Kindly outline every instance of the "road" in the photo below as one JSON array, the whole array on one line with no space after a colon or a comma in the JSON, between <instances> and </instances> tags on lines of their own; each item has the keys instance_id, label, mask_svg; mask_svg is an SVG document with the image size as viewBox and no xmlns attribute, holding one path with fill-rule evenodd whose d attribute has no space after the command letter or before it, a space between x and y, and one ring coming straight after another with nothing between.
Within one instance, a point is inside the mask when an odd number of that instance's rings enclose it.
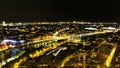
<instances>
[{"instance_id":1,"label":"road","mask_svg":"<svg viewBox=\"0 0 120 68\"><path fill-rule=\"evenodd\" d=\"M112 49L110 54L107 59L105 63L106 67L110 67L112 59L113 59L117 46L118 45L114 45L113 49Z\"/></svg>"}]
</instances>

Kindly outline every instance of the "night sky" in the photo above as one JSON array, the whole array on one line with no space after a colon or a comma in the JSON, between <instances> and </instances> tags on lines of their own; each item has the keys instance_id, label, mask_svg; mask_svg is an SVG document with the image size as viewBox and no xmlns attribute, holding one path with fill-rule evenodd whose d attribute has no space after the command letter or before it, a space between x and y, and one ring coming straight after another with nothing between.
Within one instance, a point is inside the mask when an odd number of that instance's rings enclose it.
<instances>
[{"instance_id":1,"label":"night sky","mask_svg":"<svg viewBox=\"0 0 120 68\"><path fill-rule=\"evenodd\" d=\"M59 0L7 0L9 1L2 0L4 1L0 1L0 21L4 20L5 21L36 21L94 21L92 22L97 21L114 22L114 21L119 22L120 20L120 13L119 2L114 1L106 1L98 0L94 1L90 0Z\"/></svg>"}]
</instances>

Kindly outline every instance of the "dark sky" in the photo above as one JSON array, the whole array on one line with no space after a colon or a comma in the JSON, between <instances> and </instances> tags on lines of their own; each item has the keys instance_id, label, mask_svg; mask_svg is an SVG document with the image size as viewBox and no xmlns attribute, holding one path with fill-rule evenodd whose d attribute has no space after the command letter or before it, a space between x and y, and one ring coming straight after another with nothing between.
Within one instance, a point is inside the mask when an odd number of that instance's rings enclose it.
<instances>
[{"instance_id":1,"label":"dark sky","mask_svg":"<svg viewBox=\"0 0 120 68\"><path fill-rule=\"evenodd\" d=\"M106 1L98 0L94 1L90 0L7 0L9 1L2 0L4 1L0 1L0 20L11 21L75 21L73 20L80 21L119 21L120 13L119 14L120 8L117 6L119 6L116 1Z\"/></svg>"}]
</instances>

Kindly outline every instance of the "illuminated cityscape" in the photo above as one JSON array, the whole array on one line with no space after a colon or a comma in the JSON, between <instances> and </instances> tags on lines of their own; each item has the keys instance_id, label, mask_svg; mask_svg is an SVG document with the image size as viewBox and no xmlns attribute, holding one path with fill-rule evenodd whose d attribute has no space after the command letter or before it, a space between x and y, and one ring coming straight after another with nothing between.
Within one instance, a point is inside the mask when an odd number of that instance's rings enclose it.
<instances>
[{"instance_id":1,"label":"illuminated cityscape","mask_svg":"<svg viewBox=\"0 0 120 68\"><path fill-rule=\"evenodd\" d=\"M119 1L113 0L108 0L110 1L104 0L0 0L0 68L120 68L120 6Z\"/></svg>"},{"instance_id":2,"label":"illuminated cityscape","mask_svg":"<svg viewBox=\"0 0 120 68\"><path fill-rule=\"evenodd\" d=\"M69 22L25 22L9 23L4 21L0 24L0 67L3 68L120 68L120 24L118 23L92 22L79 22L77 21Z\"/></svg>"}]
</instances>

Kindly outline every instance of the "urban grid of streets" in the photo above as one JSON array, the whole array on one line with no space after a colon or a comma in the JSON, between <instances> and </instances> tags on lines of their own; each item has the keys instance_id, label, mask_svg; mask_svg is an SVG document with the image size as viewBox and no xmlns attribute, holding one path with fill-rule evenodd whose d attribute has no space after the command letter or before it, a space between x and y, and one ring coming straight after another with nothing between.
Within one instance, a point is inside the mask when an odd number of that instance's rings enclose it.
<instances>
[{"instance_id":1,"label":"urban grid of streets","mask_svg":"<svg viewBox=\"0 0 120 68\"><path fill-rule=\"evenodd\" d=\"M13 68L35 67L39 68L41 67L58 68L62 68L60 67L67 68L75 68L73 67L82 68L119 68L120 66L120 30L120 25L117 23L101 23L81 22L77 22L73 21L75 22L45 22L21 23L8 23L4 22L1 24L0 25L0 43L1 41L0 48L0 62L1 60L0 66L3 68Z\"/></svg>"}]
</instances>

